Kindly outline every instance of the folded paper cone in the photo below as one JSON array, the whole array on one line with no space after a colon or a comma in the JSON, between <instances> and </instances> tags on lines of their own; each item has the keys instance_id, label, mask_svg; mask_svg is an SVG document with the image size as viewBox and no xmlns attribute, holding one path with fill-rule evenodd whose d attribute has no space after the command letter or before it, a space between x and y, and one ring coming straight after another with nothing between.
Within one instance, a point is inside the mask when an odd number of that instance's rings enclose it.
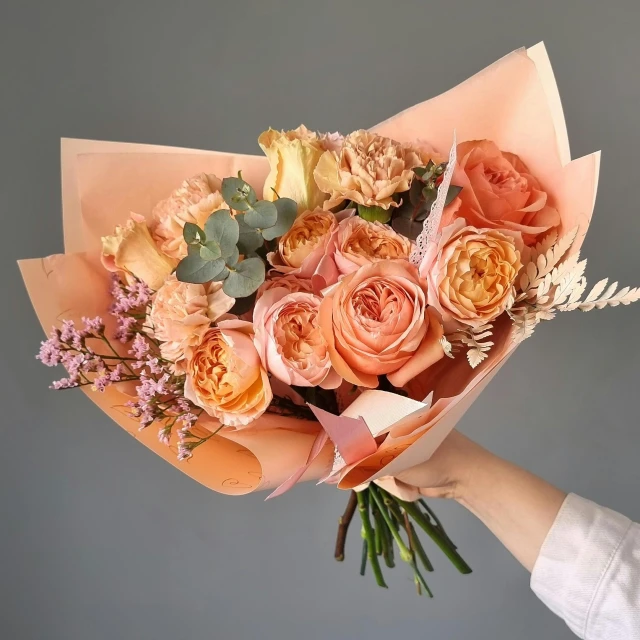
<instances>
[{"instance_id":1,"label":"folded paper cone","mask_svg":"<svg viewBox=\"0 0 640 640\"><path fill-rule=\"evenodd\" d=\"M186 178L202 171L225 177L239 172L259 193L270 168L265 157L144 145L77 140L62 140L62 183L65 254L20 262L21 272L38 317L45 330L65 318L106 314L109 305L108 275L99 264L100 236L108 235L133 212L149 218L153 205L165 197ZM546 51L541 43L531 49L515 51L448 92L406 110L373 128L375 132L405 143L424 138L442 150L448 149L455 129L459 140L492 139L499 147L518 154L538 178L560 213L563 232L578 227L578 237L571 250L577 252L589 225L598 186L599 153L570 162L567 134L557 89ZM138 423L127 416L125 391L111 387L104 393L87 393L95 404L147 447L197 481L214 490L234 495L278 487L306 464L320 430L319 423L267 414L257 420L255 429L239 431L225 429L205 443L188 462L177 462L175 441L167 448L151 430L138 431ZM471 370L464 359L440 362L405 387L411 398L421 399L433 392L433 405L422 414L396 422L376 452L342 469L337 486L346 489L399 472L428 459L515 349L510 336L510 324L498 322L494 331L495 345L487 359ZM331 471L334 445L328 441L299 480L321 479Z\"/></svg>"}]
</instances>

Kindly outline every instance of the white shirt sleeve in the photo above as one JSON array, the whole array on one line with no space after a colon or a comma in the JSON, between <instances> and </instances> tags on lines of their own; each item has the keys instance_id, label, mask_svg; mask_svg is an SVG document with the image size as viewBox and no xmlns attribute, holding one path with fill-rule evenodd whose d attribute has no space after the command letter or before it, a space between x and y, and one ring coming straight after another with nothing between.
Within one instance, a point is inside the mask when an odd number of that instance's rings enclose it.
<instances>
[{"instance_id":1,"label":"white shirt sleeve","mask_svg":"<svg viewBox=\"0 0 640 640\"><path fill-rule=\"evenodd\" d=\"M640 640L640 525L632 522L624 516L571 493L563 504L544 542L531 576L531 588L547 607L563 619L575 634L586 640Z\"/></svg>"}]
</instances>

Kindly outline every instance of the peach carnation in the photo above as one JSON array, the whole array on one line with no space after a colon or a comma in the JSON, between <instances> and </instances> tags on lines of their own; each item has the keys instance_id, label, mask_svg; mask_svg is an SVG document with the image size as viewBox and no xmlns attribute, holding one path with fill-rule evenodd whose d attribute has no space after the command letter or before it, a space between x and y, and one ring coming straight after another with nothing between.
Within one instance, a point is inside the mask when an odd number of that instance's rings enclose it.
<instances>
[{"instance_id":1,"label":"peach carnation","mask_svg":"<svg viewBox=\"0 0 640 640\"><path fill-rule=\"evenodd\" d=\"M187 246L183 238L183 230L185 223L190 222L202 227L210 215L217 210L229 208L220 194L221 182L215 175L203 173L184 181L182 185L167 198L156 205L152 213L153 217L152 230L154 238L163 252L176 259L183 259L187 254Z\"/></svg>"},{"instance_id":2,"label":"peach carnation","mask_svg":"<svg viewBox=\"0 0 640 640\"><path fill-rule=\"evenodd\" d=\"M329 199L323 203L324 209L332 209L347 200L366 206L377 206L385 209L399 205L393 198L394 194L408 190L413 176L411 169L422 164L421 157L412 147L364 130L359 130L346 136L339 151L326 151L320 159L314 172L316 183L321 190L329 194Z\"/></svg>"},{"instance_id":3,"label":"peach carnation","mask_svg":"<svg viewBox=\"0 0 640 640\"><path fill-rule=\"evenodd\" d=\"M236 300L222 292L222 282L213 282L206 284L195 284L177 281L175 275L171 275L155 295L148 317L152 325L155 338L160 341L160 349L162 357L172 362L172 368L175 373L184 373L186 362L192 351L200 342L210 325L230 310Z\"/></svg>"}]
</instances>

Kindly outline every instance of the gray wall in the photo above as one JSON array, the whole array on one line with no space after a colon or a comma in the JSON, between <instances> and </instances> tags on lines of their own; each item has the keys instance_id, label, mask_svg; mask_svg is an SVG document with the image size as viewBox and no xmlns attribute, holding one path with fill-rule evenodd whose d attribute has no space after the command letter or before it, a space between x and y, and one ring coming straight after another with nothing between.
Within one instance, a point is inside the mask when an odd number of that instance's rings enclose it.
<instances>
[{"instance_id":1,"label":"gray wall","mask_svg":"<svg viewBox=\"0 0 640 640\"><path fill-rule=\"evenodd\" d=\"M331 561L335 522L346 495L307 484L266 505L261 495L232 499L205 490L148 452L100 414L80 393L47 391L51 373L33 359L42 335L21 283L14 260L61 252L59 137L68 136L257 152L256 136L267 126L290 128L302 122L321 130L364 128L452 86L514 48L546 40L563 99L574 157L602 148L603 162L597 210L585 248L592 280L605 276L640 285L638 174L640 142L640 6L636 0L565 0L332 1L49 1L3 0L0 6L0 203L3 275L0 482L0 637L23 640L212 639L306 640L407 638L496 640L563 639L573 636L529 591L527 574L474 517L455 504L436 505L475 571L471 577L459 576L438 556L434 602L416 598L407 571L396 569L388 593L357 575L359 541L353 535L344 566ZM554 482L640 520L640 433L637 420L640 305L630 308L564 316L542 327L518 352L467 415L460 428L486 446Z\"/></svg>"}]
</instances>

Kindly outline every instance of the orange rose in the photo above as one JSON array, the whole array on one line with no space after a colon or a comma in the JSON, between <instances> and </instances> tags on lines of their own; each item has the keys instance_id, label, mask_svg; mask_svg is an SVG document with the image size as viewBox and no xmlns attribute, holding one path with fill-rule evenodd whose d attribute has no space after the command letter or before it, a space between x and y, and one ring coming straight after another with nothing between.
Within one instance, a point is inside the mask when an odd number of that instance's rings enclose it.
<instances>
[{"instance_id":1,"label":"orange rose","mask_svg":"<svg viewBox=\"0 0 640 640\"><path fill-rule=\"evenodd\" d=\"M466 225L465 220L459 219L443 229L439 237L427 247L427 251L420 265L420 275L428 281L428 303L439 311L445 323L461 324L478 327L496 318L505 311L512 296L514 282L522 266L520 259L521 239L519 233L489 229L478 229Z\"/></svg>"},{"instance_id":2,"label":"orange rose","mask_svg":"<svg viewBox=\"0 0 640 640\"><path fill-rule=\"evenodd\" d=\"M316 183L321 190L329 194L329 199L323 203L324 209L331 209L347 200L369 207L376 206L385 209L399 206L393 198L394 194L408 190L413 176L412 168L422 164L421 156L412 147L364 130L359 130L345 137L341 148L336 151L327 151L321 156L314 172Z\"/></svg>"},{"instance_id":3,"label":"orange rose","mask_svg":"<svg viewBox=\"0 0 640 640\"><path fill-rule=\"evenodd\" d=\"M537 236L560 224L560 216L557 210L548 203L548 196L535 177L530 174L528 168L517 155L500 151L493 142L487 140L463 142L457 146L458 167L453 179L454 183L463 187L460 193L461 205L454 217L465 218L469 223L481 228L503 228L521 232L526 243L531 244Z\"/></svg>"},{"instance_id":4,"label":"orange rose","mask_svg":"<svg viewBox=\"0 0 640 640\"><path fill-rule=\"evenodd\" d=\"M289 293L300 292L311 293L313 290L311 280L299 277L292 274L281 274L273 270L268 275L266 280L259 288L257 292L256 301L267 291L274 288L285 288Z\"/></svg>"},{"instance_id":5,"label":"orange rose","mask_svg":"<svg viewBox=\"0 0 640 640\"><path fill-rule=\"evenodd\" d=\"M260 358L253 343L253 328L251 323L238 320L227 320L219 323L217 327L209 329L204 335L201 342L193 351L187 364L184 396L226 426L245 427L264 413L268 407L273 397L267 374L261 365Z\"/></svg>"},{"instance_id":6,"label":"orange rose","mask_svg":"<svg viewBox=\"0 0 640 640\"><path fill-rule=\"evenodd\" d=\"M443 335L443 329L434 311L427 307L426 285L420 281L417 269L406 260L389 260L372 263L345 277L327 292L321 304L318 318L321 331L328 344L331 361L338 374L352 384L370 388L377 388L379 375L386 374L391 384L399 388L444 356L440 339Z\"/></svg>"}]
</instances>

